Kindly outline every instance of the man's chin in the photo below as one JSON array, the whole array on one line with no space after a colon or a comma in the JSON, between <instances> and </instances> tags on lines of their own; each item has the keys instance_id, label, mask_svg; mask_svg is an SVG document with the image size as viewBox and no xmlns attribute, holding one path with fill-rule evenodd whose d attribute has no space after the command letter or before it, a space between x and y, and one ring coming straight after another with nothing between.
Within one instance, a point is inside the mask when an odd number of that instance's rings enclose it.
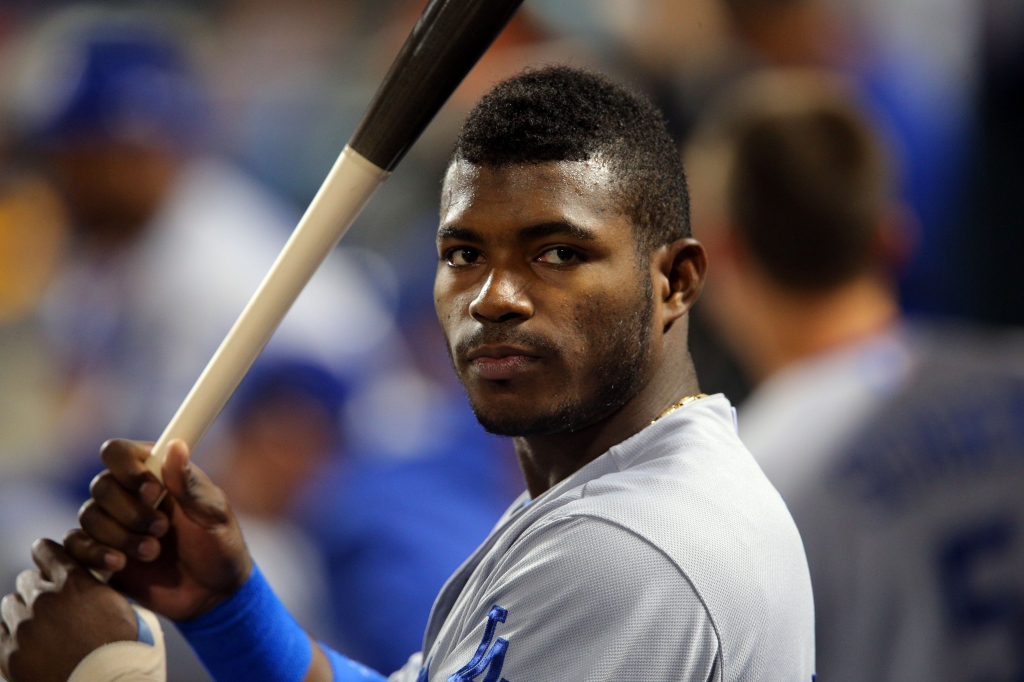
<instances>
[{"instance_id":1,"label":"man's chin","mask_svg":"<svg viewBox=\"0 0 1024 682\"><path fill-rule=\"evenodd\" d=\"M499 436L516 437L525 437L549 435L565 430L543 421L537 422L514 421L505 419L483 419L478 416L478 421L488 433Z\"/></svg>"},{"instance_id":2,"label":"man's chin","mask_svg":"<svg viewBox=\"0 0 1024 682\"><path fill-rule=\"evenodd\" d=\"M513 437L523 437L548 435L565 430L567 426L563 414L557 411L553 413L543 414L534 413L530 414L516 413L510 410L502 410L491 407L484 408L471 403L476 418L486 431L495 435Z\"/></svg>"},{"instance_id":3,"label":"man's chin","mask_svg":"<svg viewBox=\"0 0 1024 682\"><path fill-rule=\"evenodd\" d=\"M593 422L592 410L587 410L583 405L567 404L551 406L546 409L533 403L526 410L516 405L482 404L471 399L471 406L477 419L486 431L496 435L514 437L542 436L577 430Z\"/></svg>"}]
</instances>

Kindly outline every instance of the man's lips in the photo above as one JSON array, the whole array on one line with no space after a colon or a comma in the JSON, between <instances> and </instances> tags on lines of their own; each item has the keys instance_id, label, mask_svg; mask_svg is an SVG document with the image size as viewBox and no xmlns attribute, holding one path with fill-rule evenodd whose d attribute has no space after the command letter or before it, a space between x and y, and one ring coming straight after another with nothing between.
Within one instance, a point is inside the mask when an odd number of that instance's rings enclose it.
<instances>
[{"instance_id":1,"label":"man's lips","mask_svg":"<svg viewBox=\"0 0 1024 682\"><path fill-rule=\"evenodd\" d=\"M531 369L540 359L537 355L523 349L507 346L478 347L466 355L471 369L478 377L487 380L506 380L511 379Z\"/></svg>"}]
</instances>

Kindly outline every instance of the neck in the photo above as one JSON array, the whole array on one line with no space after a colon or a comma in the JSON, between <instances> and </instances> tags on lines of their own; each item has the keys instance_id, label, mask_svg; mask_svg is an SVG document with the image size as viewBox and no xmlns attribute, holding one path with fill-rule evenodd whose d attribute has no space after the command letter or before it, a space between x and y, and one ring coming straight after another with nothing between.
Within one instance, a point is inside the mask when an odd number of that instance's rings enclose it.
<instances>
[{"instance_id":1,"label":"neck","mask_svg":"<svg viewBox=\"0 0 1024 682\"><path fill-rule=\"evenodd\" d=\"M747 361L757 379L762 380L799 360L865 339L878 333L898 318L898 306L890 289L873 276L865 276L829 292L808 294L795 294L774 289L766 290L760 305L761 331L755 343L749 346Z\"/></svg>"},{"instance_id":2,"label":"neck","mask_svg":"<svg viewBox=\"0 0 1024 682\"><path fill-rule=\"evenodd\" d=\"M652 358L652 365L640 390L612 414L582 429L540 436L519 437L515 439L516 451L531 497L535 498L601 455L612 447L642 430L667 409L687 396L699 393L697 377L687 346L687 324L683 317L664 335L660 358Z\"/></svg>"}]
</instances>

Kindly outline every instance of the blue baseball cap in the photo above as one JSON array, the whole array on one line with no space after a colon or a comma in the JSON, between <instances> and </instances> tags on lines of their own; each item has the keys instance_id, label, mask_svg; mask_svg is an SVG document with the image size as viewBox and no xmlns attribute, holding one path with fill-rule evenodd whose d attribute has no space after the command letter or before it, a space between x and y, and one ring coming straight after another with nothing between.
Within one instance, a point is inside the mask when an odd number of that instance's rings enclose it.
<instances>
[{"instance_id":1,"label":"blue baseball cap","mask_svg":"<svg viewBox=\"0 0 1024 682\"><path fill-rule=\"evenodd\" d=\"M336 431L341 428L341 413L349 394L349 390L345 382L334 373L319 364L302 358L269 356L259 358L240 385L232 399L229 408L230 420L236 425L242 423L259 411L262 406L283 398L300 397L320 405L331 418Z\"/></svg>"},{"instance_id":2,"label":"blue baseball cap","mask_svg":"<svg viewBox=\"0 0 1024 682\"><path fill-rule=\"evenodd\" d=\"M178 36L158 25L156 17L109 12L79 12L69 17L56 18L43 32L28 57L29 62L22 89L22 118L30 138L46 146L84 137L189 148L201 140L208 124L208 103L199 78Z\"/></svg>"}]
</instances>

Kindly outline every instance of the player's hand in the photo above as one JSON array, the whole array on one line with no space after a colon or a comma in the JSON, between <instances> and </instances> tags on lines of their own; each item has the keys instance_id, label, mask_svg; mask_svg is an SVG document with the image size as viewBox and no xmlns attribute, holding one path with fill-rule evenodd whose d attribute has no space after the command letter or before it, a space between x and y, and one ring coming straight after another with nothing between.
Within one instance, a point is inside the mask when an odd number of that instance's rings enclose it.
<instances>
[{"instance_id":1,"label":"player's hand","mask_svg":"<svg viewBox=\"0 0 1024 682\"><path fill-rule=\"evenodd\" d=\"M237 522L224 493L203 472L190 463L188 448L180 441L173 441L161 471L169 494L156 510L153 506L163 490L154 475L143 465L152 445L124 440L111 440L100 451L107 470L93 479L90 498L79 511L80 530L72 530L65 539L65 546L71 555L88 567L115 571L110 584L142 605L173 620L187 620L199 616L235 592L250 575L252 564Z\"/></svg>"},{"instance_id":2,"label":"player's hand","mask_svg":"<svg viewBox=\"0 0 1024 682\"><path fill-rule=\"evenodd\" d=\"M17 593L6 595L0 604L3 622L0 626L0 668L9 682L65 682L82 659L96 648L117 641L134 641L138 636L136 615L128 601L114 590L98 581L68 555L60 545L50 540L40 540L33 545L32 554L39 570L26 570L17 577Z\"/></svg>"}]
</instances>

